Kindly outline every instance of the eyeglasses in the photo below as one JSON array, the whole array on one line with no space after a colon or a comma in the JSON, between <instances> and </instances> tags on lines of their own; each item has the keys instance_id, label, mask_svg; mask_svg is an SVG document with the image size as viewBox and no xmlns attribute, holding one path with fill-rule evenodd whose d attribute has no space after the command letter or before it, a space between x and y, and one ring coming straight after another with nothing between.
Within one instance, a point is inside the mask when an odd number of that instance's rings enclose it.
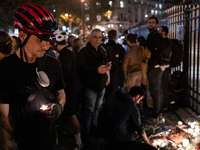
<instances>
[{"instance_id":1,"label":"eyeglasses","mask_svg":"<svg viewBox=\"0 0 200 150\"><path fill-rule=\"evenodd\" d=\"M151 21L146 22L149 24L155 24L157 22Z\"/></svg>"}]
</instances>

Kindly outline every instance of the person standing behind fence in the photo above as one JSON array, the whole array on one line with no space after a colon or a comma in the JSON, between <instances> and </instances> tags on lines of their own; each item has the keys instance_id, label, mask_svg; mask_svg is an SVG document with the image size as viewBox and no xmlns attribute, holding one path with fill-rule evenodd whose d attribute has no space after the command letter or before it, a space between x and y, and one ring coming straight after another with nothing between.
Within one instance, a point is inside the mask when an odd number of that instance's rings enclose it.
<instances>
[{"instance_id":1,"label":"person standing behind fence","mask_svg":"<svg viewBox=\"0 0 200 150\"><path fill-rule=\"evenodd\" d=\"M67 48L71 50L72 52L72 47L75 37L76 36L71 35L68 37L67 44Z\"/></svg>"},{"instance_id":2,"label":"person standing behind fence","mask_svg":"<svg viewBox=\"0 0 200 150\"><path fill-rule=\"evenodd\" d=\"M125 51L122 45L116 43L115 41L117 37L117 31L115 30L112 30L108 31L108 36L109 40L107 44L104 46L107 52L108 60L109 61L111 61L112 65L112 67L110 71L110 83L106 88L106 92L105 96L108 97L113 93L120 87L120 88L123 87L124 81L124 75L122 67L123 59L124 59Z\"/></svg>"},{"instance_id":3,"label":"person standing behind fence","mask_svg":"<svg viewBox=\"0 0 200 150\"><path fill-rule=\"evenodd\" d=\"M143 51L141 47L137 45L136 44L136 39L137 35L130 33L127 36L127 44L128 44L130 48L125 54L123 65L123 70L126 75L126 88L128 93L131 88L131 87L136 86L141 86L142 76L142 71L141 64L144 58L143 55Z\"/></svg>"},{"instance_id":4,"label":"person standing behind fence","mask_svg":"<svg viewBox=\"0 0 200 150\"><path fill-rule=\"evenodd\" d=\"M54 32L56 39L56 43L55 41L56 48L59 52L60 54L58 59L59 59L62 65L63 74L64 80L66 86L65 88L66 98L66 102L64 112L68 119L72 128L73 133L75 137L76 143L77 144L75 150L78 150L82 148L83 147L81 139L80 130L80 125L76 115L79 109L79 100L81 92L81 86L78 81L77 70L77 65L75 56L73 52L67 48L66 43L66 36L67 36L65 31L58 31ZM61 118L64 119L66 118Z\"/></svg>"},{"instance_id":5,"label":"person standing behind fence","mask_svg":"<svg viewBox=\"0 0 200 150\"><path fill-rule=\"evenodd\" d=\"M90 137L90 131L91 125L94 129L98 127L97 121L99 108L102 102L104 96L106 84L108 77L106 73L108 71L111 69L111 64L107 64L107 55L105 49L100 45L102 38L102 33L100 29L94 29L91 31L91 35L90 42L88 42L86 46L82 48L78 54L78 70L80 74L80 78L83 86L83 90L82 111L82 138L85 149L90 149L91 147L89 139Z\"/></svg>"},{"instance_id":6,"label":"person standing behind fence","mask_svg":"<svg viewBox=\"0 0 200 150\"><path fill-rule=\"evenodd\" d=\"M141 85L144 89L146 91L143 101L143 107L146 107L147 105L147 91L148 81L147 77L148 63L149 58L150 60L151 54L151 53L147 47L145 38L143 36L139 36L138 38L137 36L136 43L137 45L142 47L143 51L143 54L144 60L143 60L141 65L142 69L142 85Z\"/></svg>"},{"instance_id":7,"label":"person standing behind fence","mask_svg":"<svg viewBox=\"0 0 200 150\"><path fill-rule=\"evenodd\" d=\"M155 123L158 121L158 117L160 114L162 110L163 104L162 85L161 80L163 72L160 68L159 65L161 65L161 57L163 46L163 39L162 37L157 30L158 22L159 22L157 18L153 16L149 18L148 19L147 25L150 33L149 34L147 40L147 47L150 51L151 53L151 57L148 62L148 72L147 77L148 75L149 88L151 96L153 100L153 107L152 118L149 120L153 123Z\"/></svg>"},{"instance_id":8,"label":"person standing behind fence","mask_svg":"<svg viewBox=\"0 0 200 150\"><path fill-rule=\"evenodd\" d=\"M168 38L167 37L168 31L168 27L166 26L160 26L158 32L162 35L163 39L163 44L162 61L162 66L160 66L164 69L162 77L162 82L163 98L163 109L166 110L168 109L170 101L169 103L169 91L168 87L169 83L169 75L171 70L170 65L170 59L172 52L173 42Z\"/></svg>"},{"instance_id":9,"label":"person standing behind fence","mask_svg":"<svg viewBox=\"0 0 200 150\"><path fill-rule=\"evenodd\" d=\"M83 40L81 38L77 38L75 39L74 40L74 41L72 45L72 51L74 54L77 60L78 54L80 50L84 44L83 45Z\"/></svg>"},{"instance_id":10,"label":"person standing behind fence","mask_svg":"<svg viewBox=\"0 0 200 150\"><path fill-rule=\"evenodd\" d=\"M12 53L14 46L14 44L11 36L7 33L3 31L0 31L0 60L1 60L7 57Z\"/></svg>"}]
</instances>

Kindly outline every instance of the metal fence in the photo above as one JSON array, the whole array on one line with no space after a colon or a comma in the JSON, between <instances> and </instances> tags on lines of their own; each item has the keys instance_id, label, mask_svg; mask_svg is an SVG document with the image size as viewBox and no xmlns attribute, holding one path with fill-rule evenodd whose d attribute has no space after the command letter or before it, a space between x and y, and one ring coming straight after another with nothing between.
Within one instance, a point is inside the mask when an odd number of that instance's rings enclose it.
<instances>
[{"instance_id":1,"label":"metal fence","mask_svg":"<svg viewBox=\"0 0 200 150\"><path fill-rule=\"evenodd\" d=\"M185 76L187 80L187 95L186 99L189 103L189 105L192 109L194 111L198 114L200 114L200 84L199 86L200 80L200 70L199 68L200 64L199 58L200 30L200 5L195 1L190 2L185 0L184 4L178 6L174 6L166 11L168 15L167 20L168 20L169 34L169 38L177 39L178 37L179 32L182 32L182 30L178 31L178 27L183 26L184 28L184 36L183 40L184 46L184 58L183 63L178 67L174 69L183 71Z\"/></svg>"},{"instance_id":2,"label":"metal fence","mask_svg":"<svg viewBox=\"0 0 200 150\"><path fill-rule=\"evenodd\" d=\"M189 1L185 0L186 1L182 4L178 6L174 6L166 10L167 17L159 21L162 23L157 26L161 26L162 24L167 25L169 29L169 33L168 37L172 39L178 39L180 33L184 35L182 39L182 40L184 44L184 59L182 63L179 67L173 68L172 67L172 72L178 70L182 71L184 74L187 80L187 95L186 100L193 111L200 115L200 62L199 57L200 59L200 47L199 49L200 43L200 5L198 0ZM139 35L142 35L142 33L146 33L147 29L146 25L142 25L144 26L131 28L129 31L133 33L139 33ZM183 30L178 30L179 26L183 28ZM167 19L167 23L165 22Z\"/></svg>"}]
</instances>

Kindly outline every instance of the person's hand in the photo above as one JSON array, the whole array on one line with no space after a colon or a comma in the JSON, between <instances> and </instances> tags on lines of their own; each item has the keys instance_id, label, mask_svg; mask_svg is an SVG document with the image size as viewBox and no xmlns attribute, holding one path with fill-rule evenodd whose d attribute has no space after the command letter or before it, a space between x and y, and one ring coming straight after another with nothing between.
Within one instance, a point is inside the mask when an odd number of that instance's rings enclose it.
<instances>
[{"instance_id":1,"label":"person's hand","mask_svg":"<svg viewBox=\"0 0 200 150\"><path fill-rule=\"evenodd\" d=\"M98 73L101 74L105 74L106 72L107 71L111 69L111 64L107 65L102 65L98 67Z\"/></svg>"},{"instance_id":2,"label":"person's hand","mask_svg":"<svg viewBox=\"0 0 200 150\"><path fill-rule=\"evenodd\" d=\"M43 110L42 111L42 112L47 119L51 121L55 121L57 118L58 120L58 118L62 112L62 105L59 103L49 103L47 104L48 108Z\"/></svg>"},{"instance_id":3,"label":"person's hand","mask_svg":"<svg viewBox=\"0 0 200 150\"><path fill-rule=\"evenodd\" d=\"M111 63L107 63L106 67L107 65L107 69L109 69L110 71L112 64Z\"/></svg>"},{"instance_id":4,"label":"person's hand","mask_svg":"<svg viewBox=\"0 0 200 150\"><path fill-rule=\"evenodd\" d=\"M149 140L149 143L148 144L152 146L153 146L152 143L153 145L153 140Z\"/></svg>"}]
</instances>

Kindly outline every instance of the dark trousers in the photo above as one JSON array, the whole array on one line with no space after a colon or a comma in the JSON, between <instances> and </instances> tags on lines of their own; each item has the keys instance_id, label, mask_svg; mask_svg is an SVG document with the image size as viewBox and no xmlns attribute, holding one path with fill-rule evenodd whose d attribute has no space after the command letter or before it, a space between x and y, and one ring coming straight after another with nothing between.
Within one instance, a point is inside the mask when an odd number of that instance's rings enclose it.
<instances>
[{"instance_id":1,"label":"dark trousers","mask_svg":"<svg viewBox=\"0 0 200 150\"><path fill-rule=\"evenodd\" d=\"M150 94L153 100L153 109L152 116L153 118L157 118L162 111L163 107L163 101L162 84L162 79L163 71L159 68L155 68L151 70L150 70L147 75L148 76L149 86Z\"/></svg>"},{"instance_id":2,"label":"dark trousers","mask_svg":"<svg viewBox=\"0 0 200 150\"><path fill-rule=\"evenodd\" d=\"M169 78L170 68L166 68L164 72L163 71L162 80L162 84L163 98L163 106L164 108L168 108L169 106L169 102L170 104L169 99L169 88L168 90L169 82Z\"/></svg>"}]
</instances>

